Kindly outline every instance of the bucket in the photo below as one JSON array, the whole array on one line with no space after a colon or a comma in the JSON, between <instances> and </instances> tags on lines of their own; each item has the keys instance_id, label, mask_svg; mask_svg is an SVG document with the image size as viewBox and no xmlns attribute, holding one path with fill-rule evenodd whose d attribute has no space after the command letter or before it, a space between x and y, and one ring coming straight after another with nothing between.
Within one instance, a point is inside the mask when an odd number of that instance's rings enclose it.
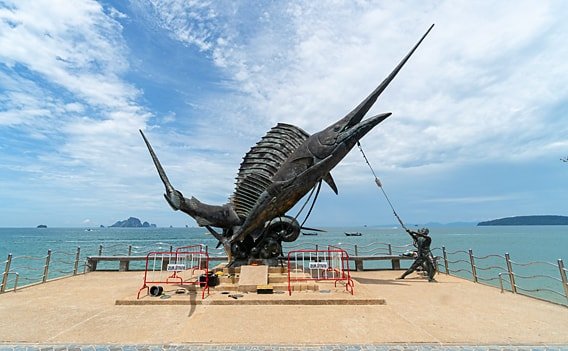
<instances>
[{"instance_id":1,"label":"bucket","mask_svg":"<svg viewBox=\"0 0 568 351\"><path fill-rule=\"evenodd\" d=\"M151 286L149 290L151 296L159 296L161 295L163 291L163 287L159 286Z\"/></svg>"},{"instance_id":2,"label":"bucket","mask_svg":"<svg viewBox=\"0 0 568 351\"><path fill-rule=\"evenodd\" d=\"M219 277L213 272L209 272L207 276L203 274L199 276L199 283L200 287L205 287L206 283L207 282L210 287L213 287L219 285Z\"/></svg>"}]
</instances>

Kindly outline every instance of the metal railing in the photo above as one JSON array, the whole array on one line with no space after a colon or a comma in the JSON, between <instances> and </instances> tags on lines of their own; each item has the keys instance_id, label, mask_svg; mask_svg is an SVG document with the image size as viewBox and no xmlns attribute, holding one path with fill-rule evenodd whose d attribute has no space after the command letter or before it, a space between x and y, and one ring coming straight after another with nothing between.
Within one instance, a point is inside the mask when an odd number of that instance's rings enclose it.
<instances>
[{"instance_id":1,"label":"metal railing","mask_svg":"<svg viewBox=\"0 0 568 351\"><path fill-rule=\"evenodd\" d=\"M399 246L393 245L391 243L377 242L373 242L368 244L362 245L346 243L340 243L333 245L344 250L351 256L360 256L401 255L414 249L414 246L411 244ZM323 247L327 247L327 245L310 242L304 242L300 243L285 245L284 249L288 251L295 250L309 250L313 249L318 250L320 246Z\"/></svg>"},{"instance_id":2,"label":"metal railing","mask_svg":"<svg viewBox=\"0 0 568 351\"><path fill-rule=\"evenodd\" d=\"M499 287L502 292L509 291L516 294L524 295L568 306L568 287L567 272L562 259L558 259L556 264L548 262L537 261L522 263L513 261L508 253L497 255L475 256L472 250L465 251L461 250L448 252L445 247L441 247L442 261L438 260L438 269L444 273L462 278L470 279L474 282L492 286ZM555 270L559 276L553 276ZM432 249L436 252L441 249Z\"/></svg>"},{"instance_id":3,"label":"metal railing","mask_svg":"<svg viewBox=\"0 0 568 351\"><path fill-rule=\"evenodd\" d=\"M82 251L80 246L73 250L67 251L60 250L56 251L48 250L45 256L34 256L30 255L14 256L10 253L5 261L0 263L0 267L4 265L4 269L0 276L0 293L4 293L11 290L16 291L17 289L47 282L49 280L64 277L72 276L85 273L87 269L87 256L92 254L118 256L142 254L145 255L150 251L161 250L171 250L175 245L179 246L179 243L172 243L158 242L152 244L141 246L118 244L113 244L105 246L101 244L95 247L90 253ZM144 269L143 265L140 262L140 267L135 266L134 269Z\"/></svg>"},{"instance_id":4,"label":"metal railing","mask_svg":"<svg viewBox=\"0 0 568 351\"><path fill-rule=\"evenodd\" d=\"M471 280L476 283L498 287L503 291L508 291L550 301L568 306L568 288L567 271L562 260L558 259L556 264L548 262L534 262L522 263L513 261L508 253L497 255L475 256L472 250L448 251L443 247L431 249L437 257L438 270L443 273ZM87 268L86 259L88 255L78 247L72 251L48 251L45 256L18 256L14 257L10 253L4 263L4 270L1 276L0 294L10 290L15 291L21 287L44 283L51 279L86 273ZM174 247L180 246L180 242L171 243L159 242L143 246L116 244L104 246L100 243L91 254L114 256L129 256L144 255L151 251L172 251ZM336 244L336 246L346 251L349 256L363 256L402 255L413 249L412 245L397 246L381 242L374 242L366 245L348 244ZM304 242L296 244L288 244L283 248L286 252L303 249L318 249L327 245L315 243ZM217 260L225 255L222 248L211 248L204 246L211 260ZM131 262L131 269L144 270L143 262Z\"/></svg>"}]
</instances>

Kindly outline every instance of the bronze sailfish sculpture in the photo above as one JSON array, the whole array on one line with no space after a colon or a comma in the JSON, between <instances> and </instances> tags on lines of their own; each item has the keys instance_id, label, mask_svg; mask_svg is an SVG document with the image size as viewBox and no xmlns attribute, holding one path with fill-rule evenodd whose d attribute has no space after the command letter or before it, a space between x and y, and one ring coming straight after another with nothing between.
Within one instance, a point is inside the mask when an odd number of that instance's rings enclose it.
<instances>
[{"instance_id":1,"label":"bronze sailfish sculpture","mask_svg":"<svg viewBox=\"0 0 568 351\"><path fill-rule=\"evenodd\" d=\"M392 114L384 113L362 120L365 115L432 29L433 24L410 51L376 89L354 109L343 118L311 136L298 127L289 124L279 123L274 127L244 156L236 179L235 190L228 203L221 205L210 205L202 203L194 197L185 198L182 193L173 187L145 135L140 131L166 190L164 196L172 208L186 213L195 219L198 225L206 227L213 236L223 244L232 264L237 261L246 262L251 259L274 259L282 254L282 242L291 242L298 238L301 227L296 219L285 214L302 198L324 180L337 195L337 188L330 172L348 153L364 135ZM213 228L220 228L222 232L218 232Z\"/></svg>"}]
</instances>

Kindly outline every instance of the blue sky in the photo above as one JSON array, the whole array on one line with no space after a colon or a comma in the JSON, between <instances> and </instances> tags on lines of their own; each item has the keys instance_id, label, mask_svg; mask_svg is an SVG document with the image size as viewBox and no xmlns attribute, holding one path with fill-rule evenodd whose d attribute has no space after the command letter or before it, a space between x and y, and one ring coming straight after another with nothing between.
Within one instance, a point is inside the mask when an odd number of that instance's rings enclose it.
<instances>
[{"instance_id":1,"label":"blue sky","mask_svg":"<svg viewBox=\"0 0 568 351\"><path fill-rule=\"evenodd\" d=\"M565 20L568 3L561 1L324 1L90 1L20 0L0 2L0 227L52 226L70 227L108 225L131 216L163 226L197 225L184 213L172 211L162 197L163 188L137 129L144 130L177 190L211 204L227 203L242 156L277 122L286 122L313 133L344 116L379 84L433 22L433 31L368 114L394 113L361 140L363 148L399 215L408 223L475 221L518 215L547 214L568 215L567 187L568 165L559 159L568 156L568 24ZM325 185L307 226L394 224L394 217L357 148L353 150L332 172L340 194L336 195Z\"/></svg>"}]
</instances>

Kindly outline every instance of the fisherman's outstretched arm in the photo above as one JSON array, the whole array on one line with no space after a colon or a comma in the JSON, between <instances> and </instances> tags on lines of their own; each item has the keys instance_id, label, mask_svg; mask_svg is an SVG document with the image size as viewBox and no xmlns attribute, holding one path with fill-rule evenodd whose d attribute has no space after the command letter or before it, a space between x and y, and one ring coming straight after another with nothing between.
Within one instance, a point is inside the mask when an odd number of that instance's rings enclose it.
<instances>
[{"instance_id":1,"label":"fisherman's outstretched arm","mask_svg":"<svg viewBox=\"0 0 568 351\"><path fill-rule=\"evenodd\" d=\"M417 239L417 233L412 231L408 229L406 231L413 239L415 242Z\"/></svg>"}]
</instances>

